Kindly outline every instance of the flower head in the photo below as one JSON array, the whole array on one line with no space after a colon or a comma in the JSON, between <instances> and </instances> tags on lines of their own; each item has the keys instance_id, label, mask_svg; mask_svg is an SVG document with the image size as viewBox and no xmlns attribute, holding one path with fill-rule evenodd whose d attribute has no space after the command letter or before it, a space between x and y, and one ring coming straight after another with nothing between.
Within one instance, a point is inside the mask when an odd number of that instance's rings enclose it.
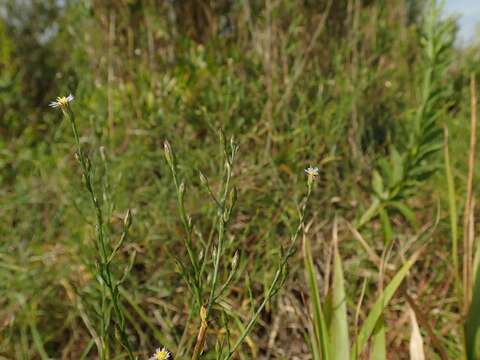
<instances>
[{"instance_id":1,"label":"flower head","mask_svg":"<svg viewBox=\"0 0 480 360\"><path fill-rule=\"evenodd\" d=\"M313 178L318 176L319 175L319 171L318 167L311 167L311 166L306 169L305 170L309 178Z\"/></svg>"},{"instance_id":2,"label":"flower head","mask_svg":"<svg viewBox=\"0 0 480 360\"><path fill-rule=\"evenodd\" d=\"M319 175L319 171L318 167L311 167L311 166L304 170L307 174L308 178L308 184L310 190L312 184L313 184L314 179Z\"/></svg>"},{"instance_id":3,"label":"flower head","mask_svg":"<svg viewBox=\"0 0 480 360\"><path fill-rule=\"evenodd\" d=\"M56 101L54 101L49 104L49 106L53 108L57 108L59 107L63 109L68 105L68 103L74 100L74 98L72 94L67 95L69 96L58 97L57 96Z\"/></svg>"},{"instance_id":4,"label":"flower head","mask_svg":"<svg viewBox=\"0 0 480 360\"><path fill-rule=\"evenodd\" d=\"M155 352L149 359L150 360L168 360L172 359L171 354L170 350L169 352L165 347L161 348L157 348Z\"/></svg>"}]
</instances>

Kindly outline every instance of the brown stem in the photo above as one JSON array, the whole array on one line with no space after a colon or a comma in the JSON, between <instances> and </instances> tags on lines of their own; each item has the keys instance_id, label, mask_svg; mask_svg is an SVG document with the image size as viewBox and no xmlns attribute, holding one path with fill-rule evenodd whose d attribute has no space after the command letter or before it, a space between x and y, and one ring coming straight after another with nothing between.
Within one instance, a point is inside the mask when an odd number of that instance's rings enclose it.
<instances>
[{"instance_id":1,"label":"brown stem","mask_svg":"<svg viewBox=\"0 0 480 360\"><path fill-rule=\"evenodd\" d=\"M202 353L205 341L208 324L206 320L207 316L207 312L205 307L203 305L200 311L201 323L201 324L197 337L197 339L192 356L191 360L197 360L201 354Z\"/></svg>"},{"instance_id":2,"label":"brown stem","mask_svg":"<svg viewBox=\"0 0 480 360\"><path fill-rule=\"evenodd\" d=\"M468 308L471 300L472 288L473 244L473 234L471 220L473 217L473 186L475 162L476 134L477 114L477 97L475 76L472 73L471 78L471 117L470 140L468 164L469 168L467 183L467 194L464 212L463 233L464 260L463 265L463 272L464 302L464 313L468 312Z\"/></svg>"}]
</instances>

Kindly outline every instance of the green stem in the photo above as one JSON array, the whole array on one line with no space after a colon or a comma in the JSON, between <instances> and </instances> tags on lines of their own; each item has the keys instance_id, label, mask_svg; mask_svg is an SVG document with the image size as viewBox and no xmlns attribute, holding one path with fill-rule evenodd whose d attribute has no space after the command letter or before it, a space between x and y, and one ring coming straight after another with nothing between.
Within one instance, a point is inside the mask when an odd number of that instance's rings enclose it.
<instances>
[{"instance_id":1,"label":"green stem","mask_svg":"<svg viewBox=\"0 0 480 360\"><path fill-rule=\"evenodd\" d=\"M248 335L252 329L261 313L267 304L279 289L278 284L291 256L293 256L298 237L302 228L304 227L304 218L307 204L311 194L312 188L312 183L309 181L307 194L304 199L304 203L300 211L300 215L299 224L295 232L292 237L291 242L282 260L277 268L273 279L264 299L250 319L244 330L235 344L227 355L223 360L229 360Z\"/></svg>"},{"instance_id":2,"label":"green stem","mask_svg":"<svg viewBox=\"0 0 480 360\"><path fill-rule=\"evenodd\" d=\"M95 210L96 218L96 234L97 242L96 246L100 251L100 275L101 279L100 283L102 299L101 340L103 349L99 349L101 359L109 359L108 330L110 324L107 307L107 289L110 296L115 314L118 320L118 326L122 344L131 360L135 360L125 327L125 319L119 305L118 290L112 279L112 273L110 267L110 262L104 232L104 220L102 210L95 193L93 182L93 178L89 162L81 146L79 134L73 111L67 105L67 108L62 108L63 113L71 125L74 138L77 148L78 160L79 160L86 187Z\"/></svg>"},{"instance_id":3,"label":"green stem","mask_svg":"<svg viewBox=\"0 0 480 360\"><path fill-rule=\"evenodd\" d=\"M226 206L226 201L228 194L232 172L231 171L231 163L227 162L226 171L226 179L224 185L222 198L220 202L219 214L218 233L218 243L215 256L214 270L212 282L207 309L207 319L213 305L215 301L215 294L217 286L221 255L223 251L224 242L225 226Z\"/></svg>"}]
</instances>

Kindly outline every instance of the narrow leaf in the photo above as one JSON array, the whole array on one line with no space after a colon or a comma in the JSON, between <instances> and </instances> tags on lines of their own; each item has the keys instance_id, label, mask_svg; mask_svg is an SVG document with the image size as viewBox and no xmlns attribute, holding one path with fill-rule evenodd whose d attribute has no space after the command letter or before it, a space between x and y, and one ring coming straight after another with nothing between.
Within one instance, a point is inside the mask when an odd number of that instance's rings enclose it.
<instances>
[{"instance_id":1,"label":"narrow leaf","mask_svg":"<svg viewBox=\"0 0 480 360\"><path fill-rule=\"evenodd\" d=\"M392 201L387 204L393 207L406 219L413 228L418 228L418 222L417 222L415 214L411 208L407 205L401 202L397 201Z\"/></svg>"},{"instance_id":2,"label":"narrow leaf","mask_svg":"<svg viewBox=\"0 0 480 360\"><path fill-rule=\"evenodd\" d=\"M346 297L343 272L341 259L339 253L337 244L335 242L334 257L334 275L332 289L332 305L333 309L332 318L330 326L330 331L332 342L331 351L332 349L331 359L338 360L348 360L350 347L349 342L349 334L347 316Z\"/></svg>"},{"instance_id":3,"label":"narrow leaf","mask_svg":"<svg viewBox=\"0 0 480 360\"><path fill-rule=\"evenodd\" d=\"M473 276L474 283L473 286L472 297L465 324L465 334L466 342L467 360L480 359L480 271L480 267L478 266L478 262L480 247L477 250L475 265L476 265Z\"/></svg>"},{"instance_id":4,"label":"narrow leaf","mask_svg":"<svg viewBox=\"0 0 480 360\"><path fill-rule=\"evenodd\" d=\"M388 213L385 209L385 208L381 207L379 210L379 215L383 233L384 237L384 243L387 247L388 246L393 238L393 232L391 224Z\"/></svg>"},{"instance_id":5,"label":"narrow leaf","mask_svg":"<svg viewBox=\"0 0 480 360\"><path fill-rule=\"evenodd\" d=\"M380 204L380 200L376 197L374 197L372 202L370 206L364 213L358 222L357 227L356 225L357 230L359 229L377 215Z\"/></svg>"},{"instance_id":6,"label":"narrow leaf","mask_svg":"<svg viewBox=\"0 0 480 360\"><path fill-rule=\"evenodd\" d=\"M374 330L378 320L382 314L384 309L390 301L398 288L406 276L409 270L415 262L418 256L418 251L403 265L386 287L380 297L375 303L363 324L359 332L356 342L357 353L361 354Z\"/></svg>"},{"instance_id":7,"label":"narrow leaf","mask_svg":"<svg viewBox=\"0 0 480 360\"><path fill-rule=\"evenodd\" d=\"M415 312L410 307L410 317L412 329L410 340L410 360L425 360L423 341L415 314Z\"/></svg>"},{"instance_id":8,"label":"narrow leaf","mask_svg":"<svg viewBox=\"0 0 480 360\"><path fill-rule=\"evenodd\" d=\"M386 352L386 345L385 324L384 319L382 314L377 322L372 336L373 340L371 359L374 360L383 360L387 359Z\"/></svg>"},{"instance_id":9,"label":"narrow leaf","mask_svg":"<svg viewBox=\"0 0 480 360\"><path fill-rule=\"evenodd\" d=\"M306 274L310 295L311 306L313 313L313 334L311 335L312 341L313 352L322 354L322 360L330 360L329 336L325 320L322 309L320 298L320 292L317 284L314 266L309 239L305 238L304 245L304 255Z\"/></svg>"},{"instance_id":10,"label":"narrow leaf","mask_svg":"<svg viewBox=\"0 0 480 360\"><path fill-rule=\"evenodd\" d=\"M372 181L372 188L375 193L379 196L382 196L384 189L383 180L381 176L378 172L379 171L374 170L373 172Z\"/></svg>"}]
</instances>

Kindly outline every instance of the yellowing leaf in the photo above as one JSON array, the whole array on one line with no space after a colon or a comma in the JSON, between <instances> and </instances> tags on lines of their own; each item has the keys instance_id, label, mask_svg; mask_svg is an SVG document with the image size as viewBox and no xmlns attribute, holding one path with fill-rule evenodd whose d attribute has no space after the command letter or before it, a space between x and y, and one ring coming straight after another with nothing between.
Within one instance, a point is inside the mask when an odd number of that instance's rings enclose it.
<instances>
[{"instance_id":1,"label":"yellowing leaf","mask_svg":"<svg viewBox=\"0 0 480 360\"><path fill-rule=\"evenodd\" d=\"M411 308L409 309L411 325L412 327L410 341L410 360L425 360L423 341L418 324L415 313Z\"/></svg>"}]
</instances>

